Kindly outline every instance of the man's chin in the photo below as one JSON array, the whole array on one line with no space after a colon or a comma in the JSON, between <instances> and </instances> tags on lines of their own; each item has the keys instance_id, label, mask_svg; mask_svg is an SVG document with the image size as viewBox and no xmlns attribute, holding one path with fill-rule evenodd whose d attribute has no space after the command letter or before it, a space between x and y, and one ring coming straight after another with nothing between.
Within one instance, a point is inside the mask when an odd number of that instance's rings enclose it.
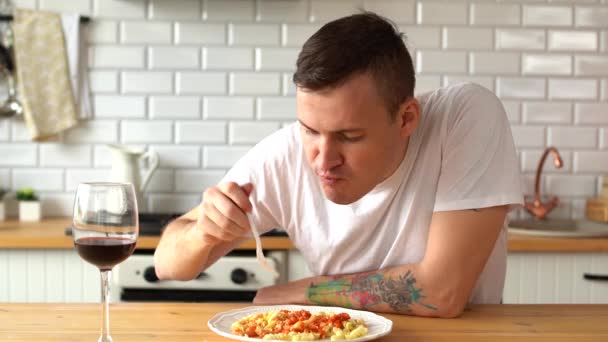
<instances>
[{"instance_id":1,"label":"man's chin","mask_svg":"<svg viewBox=\"0 0 608 342\"><path fill-rule=\"evenodd\" d=\"M364 196L355 196L352 194L346 194L334 191L333 190L323 189L324 191L325 197L330 201L337 204L342 205L346 205L351 204L355 202Z\"/></svg>"}]
</instances>

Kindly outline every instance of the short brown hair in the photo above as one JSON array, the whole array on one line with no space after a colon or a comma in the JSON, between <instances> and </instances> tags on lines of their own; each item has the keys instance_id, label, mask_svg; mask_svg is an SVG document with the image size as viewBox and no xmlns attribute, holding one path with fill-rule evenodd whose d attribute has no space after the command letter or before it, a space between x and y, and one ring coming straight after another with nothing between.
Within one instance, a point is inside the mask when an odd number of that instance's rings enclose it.
<instances>
[{"instance_id":1,"label":"short brown hair","mask_svg":"<svg viewBox=\"0 0 608 342\"><path fill-rule=\"evenodd\" d=\"M379 93L384 99L389 114L394 118L401 103L414 95L415 75L412 59L404 43L404 35L400 33L394 24L387 19L371 12L364 12L335 20L324 25L305 42L296 62L297 69L293 76L293 81L298 87L314 91L329 87L338 87L355 74L369 72L379 89Z\"/></svg>"}]
</instances>

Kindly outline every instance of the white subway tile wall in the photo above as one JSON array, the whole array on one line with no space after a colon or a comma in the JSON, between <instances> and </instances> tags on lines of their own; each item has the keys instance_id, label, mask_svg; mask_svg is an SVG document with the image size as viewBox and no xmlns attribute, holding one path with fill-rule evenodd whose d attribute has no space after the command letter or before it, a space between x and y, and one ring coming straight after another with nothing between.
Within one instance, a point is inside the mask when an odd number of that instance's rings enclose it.
<instances>
[{"instance_id":1,"label":"white subway tile wall","mask_svg":"<svg viewBox=\"0 0 608 342\"><path fill-rule=\"evenodd\" d=\"M148 49L148 67L152 69L197 69L200 64L200 55L198 47L177 47L169 45L165 46L153 46Z\"/></svg>"},{"instance_id":2,"label":"white subway tile wall","mask_svg":"<svg viewBox=\"0 0 608 342\"><path fill-rule=\"evenodd\" d=\"M118 40L118 25L116 21L104 20L100 18L88 24L87 41L91 43L116 43Z\"/></svg>"},{"instance_id":3,"label":"white subway tile wall","mask_svg":"<svg viewBox=\"0 0 608 342\"><path fill-rule=\"evenodd\" d=\"M260 21L271 21L282 22L286 21L297 22L305 22L308 17L308 2L300 0L296 1L274 0L266 0L257 2L257 10L256 19Z\"/></svg>"},{"instance_id":4,"label":"white subway tile wall","mask_svg":"<svg viewBox=\"0 0 608 342\"><path fill-rule=\"evenodd\" d=\"M163 0L151 0L148 9L148 15L150 19L173 20L196 20L201 18L201 2L198 0L173 0L169 1Z\"/></svg>"},{"instance_id":5,"label":"white subway tile wall","mask_svg":"<svg viewBox=\"0 0 608 342\"><path fill-rule=\"evenodd\" d=\"M476 3L474 1L470 6L470 23L474 25L484 25L491 26L502 25L506 26L511 25L519 25L521 21L520 13L521 9L519 4Z\"/></svg>"},{"instance_id":6,"label":"white subway tile wall","mask_svg":"<svg viewBox=\"0 0 608 342\"><path fill-rule=\"evenodd\" d=\"M84 144L64 144L51 143L40 146L40 166L45 167L58 167L62 166L75 167L86 167L91 165L92 157L91 146Z\"/></svg>"},{"instance_id":7,"label":"white subway tile wall","mask_svg":"<svg viewBox=\"0 0 608 342\"><path fill-rule=\"evenodd\" d=\"M92 70L89 73L89 78L90 90L95 93L113 93L117 92L118 88L118 73L114 71Z\"/></svg>"},{"instance_id":8,"label":"white subway tile wall","mask_svg":"<svg viewBox=\"0 0 608 342\"><path fill-rule=\"evenodd\" d=\"M538 124L549 123L568 124L572 122L572 104L568 102L539 102L529 101L523 104L523 122L527 124Z\"/></svg>"},{"instance_id":9,"label":"white subway tile wall","mask_svg":"<svg viewBox=\"0 0 608 342\"><path fill-rule=\"evenodd\" d=\"M185 118L192 119L200 118L201 107L200 104L200 98L195 96L151 96L149 99L149 116L154 119L160 118L161 119L173 119L177 118L181 119Z\"/></svg>"},{"instance_id":10,"label":"white subway tile wall","mask_svg":"<svg viewBox=\"0 0 608 342\"><path fill-rule=\"evenodd\" d=\"M106 17L126 19L145 18L147 2L146 0L134 0L130 1L114 0L94 0L94 15L97 17ZM62 0L48 0L56 3L62 2Z\"/></svg>"},{"instance_id":11,"label":"white subway tile wall","mask_svg":"<svg viewBox=\"0 0 608 342\"><path fill-rule=\"evenodd\" d=\"M75 12L88 15L91 11L91 2L87 0L65 0L61 1L47 0L39 0L39 8L43 10L51 11L64 12Z\"/></svg>"},{"instance_id":12,"label":"white subway tile wall","mask_svg":"<svg viewBox=\"0 0 608 342\"><path fill-rule=\"evenodd\" d=\"M172 26L170 22L153 22L141 21L143 22L135 21L130 22L126 21L121 23L121 28L120 33L122 43L149 43L153 44L156 43L160 44L167 43L171 43L172 39Z\"/></svg>"},{"instance_id":13,"label":"white subway tile wall","mask_svg":"<svg viewBox=\"0 0 608 342\"><path fill-rule=\"evenodd\" d=\"M310 0L311 3L310 8L310 19L313 21L324 22L333 20L340 17L349 15L357 12L361 7L360 1L327 0Z\"/></svg>"},{"instance_id":14,"label":"white subway tile wall","mask_svg":"<svg viewBox=\"0 0 608 342\"><path fill-rule=\"evenodd\" d=\"M10 130L9 121L7 120L2 120L4 121L0 121L0 141L8 141L10 138Z\"/></svg>"},{"instance_id":15,"label":"white subway tile wall","mask_svg":"<svg viewBox=\"0 0 608 342\"><path fill-rule=\"evenodd\" d=\"M158 153L160 161L160 167L173 168L199 168L201 163L200 154L200 147L196 146L180 145L152 145L150 148Z\"/></svg>"},{"instance_id":16,"label":"white subway tile wall","mask_svg":"<svg viewBox=\"0 0 608 342\"><path fill-rule=\"evenodd\" d=\"M295 88L291 80L301 46L324 22L365 9L390 17L406 35L417 73L416 94L459 82L476 82L495 92L503 100L520 158L525 190L530 195L535 171L544 148L553 144L560 150L565 164L561 170L546 166L545 191L561 196L565 204L556 211L555 216L583 217L584 198L596 195L601 179L608 171L608 0L565 1L539 0L504 1L496 0L206 0L18 0L18 7L79 13L91 16L87 35L94 119L81 122L77 127L48 142L31 142L23 120L0 121L0 187L34 186L44 196L44 215L69 214L72 195L79 181L105 180L112 164L105 143L122 143L158 151L161 162L145 193L142 211L186 211L198 202L203 191L220 180L228 169L260 139L296 119Z\"/></svg>"},{"instance_id":17,"label":"white subway tile wall","mask_svg":"<svg viewBox=\"0 0 608 342\"><path fill-rule=\"evenodd\" d=\"M226 142L226 122L215 122L207 121L209 122L199 121L176 121L176 143L180 144L195 143L203 144L208 143L221 144Z\"/></svg>"},{"instance_id":18,"label":"white subway tile wall","mask_svg":"<svg viewBox=\"0 0 608 342\"><path fill-rule=\"evenodd\" d=\"M207 70L253 70L254 62L254 49L245 47L207 47L203 49L203 68Z\"/></svg>"},{"instance_id":19,"label":"white subway tile wall","mask_svg":"<svg viewBox=\"0 0 608 342\"><path fill-rule=\"evenodd\" d=\"M387 17L391 17L392 20L397 23L406 23L411 24L415 23L416 17L416 1L410 0L364 0L364 6L365 10L374 12Z\"/></svg>"}]
</instances>

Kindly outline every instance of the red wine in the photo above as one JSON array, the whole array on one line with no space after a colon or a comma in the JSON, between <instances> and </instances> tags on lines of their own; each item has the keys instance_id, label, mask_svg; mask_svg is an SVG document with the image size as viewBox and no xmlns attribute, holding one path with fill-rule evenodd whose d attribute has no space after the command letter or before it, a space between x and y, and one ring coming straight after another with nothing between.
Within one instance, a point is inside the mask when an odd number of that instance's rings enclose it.
<instances>
[{"instance_id":1,"label":"red wine","mask_svg":"<svg viewBox=\"0 0 608 342\"><path fill-rule=\"evenodd\" d=\"M85 238L81 238L75 241L76 250L81 257L86 261L97 266L102 270L109 270L129 257L133 252L135 248L135 241L129 239L114 237L87 237Z\"/></svg>"}]
</instances>

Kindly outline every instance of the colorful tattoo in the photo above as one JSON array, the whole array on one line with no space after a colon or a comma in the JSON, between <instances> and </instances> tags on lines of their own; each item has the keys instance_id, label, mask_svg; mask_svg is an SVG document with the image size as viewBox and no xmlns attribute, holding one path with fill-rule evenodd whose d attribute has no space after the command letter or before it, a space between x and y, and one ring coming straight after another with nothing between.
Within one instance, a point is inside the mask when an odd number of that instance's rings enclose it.
<instances>
[{"instance_id":1,"label":"colorful tattoo","mask_svg":"<svg viewBox=\"0 0 608 342\"><path fill-rule=\"evenodd\" d=\"M359 274L350 279L338 279L334 277L329 281L310 285L307 290L307 297L313 303L323 305L334 305L352 308L362 308L366 309L378 304L388 304L391 308L397 312L410 312L412 304L417 304L432 310L437 310L436 307L422 303L422 301L425 297L422 293L422 288L415 288L416 279L409 270L405 275L401 275L396 278L386 277L381 273L374 272Z\"/></svg>"}]
</instances>

